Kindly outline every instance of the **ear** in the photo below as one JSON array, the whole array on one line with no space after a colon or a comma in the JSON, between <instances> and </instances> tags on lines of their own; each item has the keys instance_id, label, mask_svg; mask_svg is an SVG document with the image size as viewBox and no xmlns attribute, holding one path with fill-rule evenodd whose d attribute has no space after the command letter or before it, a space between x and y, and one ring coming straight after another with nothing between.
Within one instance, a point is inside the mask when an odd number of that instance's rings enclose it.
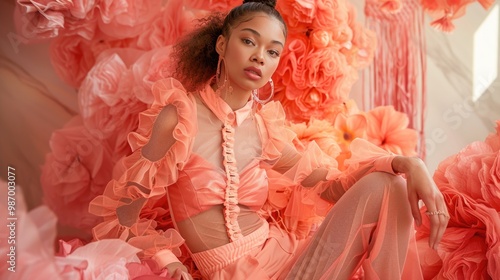
<instances>
[{"instance_id":1,"label":"ear","mask_svg":"<svg viewBox=\"0 0 500 280\"><path fill-rule=\"evenodd\" d=\"M216 42L216 52L220 55L218 56L223 56L225 52L226 44L226 39L223 35L219 35Z\"/></svg>"}]
</instances>

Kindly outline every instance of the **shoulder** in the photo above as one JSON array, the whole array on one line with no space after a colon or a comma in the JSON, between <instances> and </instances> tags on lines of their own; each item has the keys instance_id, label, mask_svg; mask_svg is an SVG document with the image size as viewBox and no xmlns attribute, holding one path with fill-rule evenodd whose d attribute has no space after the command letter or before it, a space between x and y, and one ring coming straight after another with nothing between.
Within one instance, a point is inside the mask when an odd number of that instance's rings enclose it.
<instances>
[{"instance_id":1,"label":"shoulder","mask_svg":"<svg viewBox=\"0 0 500 280\"><path fill-rule=\"evenodd\" d=\"M129 142L134 150L145 145L151 137L161 142L161 139L171 139L172 141L182 139L187 141L193 137L197 130L196 117L196 106L194 96L186 91L182 85L178 80L172 78L168 78L157 81L153 84L152 89L154 100L150 107L139 115L139 124L137 130L129 135Z\"/></svg>"},{"instance_id":2,"label":"shoulder","mask_svg":"<svg viewBox=\"0 0 500 280\"><path fill-rule=\"evenodd\" d=\"M194 99L193 94L187 92L181 82L173 78L167 78L159 80L153 84L152 88L152 92L154 99L152 107L156 106L161 107L171 104L176 107L188 107L194 106Z\"/></svg>"}]
</instances>

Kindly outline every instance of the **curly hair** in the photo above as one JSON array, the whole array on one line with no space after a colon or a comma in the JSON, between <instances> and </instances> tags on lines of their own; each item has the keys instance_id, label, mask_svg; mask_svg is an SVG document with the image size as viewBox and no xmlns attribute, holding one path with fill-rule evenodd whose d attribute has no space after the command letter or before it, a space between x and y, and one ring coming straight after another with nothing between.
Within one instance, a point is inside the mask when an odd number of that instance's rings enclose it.
<instances>
[{"instance_id":1,"label":"curly hair","mask_svg":"<svg viewBox=\"0 0 500 280\"><path fill-rule=\"evenodd\" d=\"M287 32L287 27L281 15L275 8L276 1L270 0L245 0L243 4L234 8L225 16L220 13L214 13L206 18L199 20L197 28L186 36L173 47L173 54L176 66L173 76L180 81L188 91L196 91L208 83L214 76L216 72L219 56L215 48L218 37L222 35L229 39L232 29L237 26L242 22L250 20L254 13L262 12L278 20L282 23L283 32L286 38Z\"/></svg>"}]
</instances>

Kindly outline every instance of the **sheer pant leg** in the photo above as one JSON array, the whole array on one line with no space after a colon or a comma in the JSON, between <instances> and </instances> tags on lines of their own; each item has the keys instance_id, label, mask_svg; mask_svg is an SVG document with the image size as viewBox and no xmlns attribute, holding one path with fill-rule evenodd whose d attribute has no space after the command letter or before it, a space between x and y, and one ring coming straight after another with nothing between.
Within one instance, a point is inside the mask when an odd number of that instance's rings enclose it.
<instances>
[{"instance_id":1,"label":"sheer pant leg","mask_svg":"<svg viewBox=\"0 0 500 280\"><path fill-rule=\"evenodd\" d=\"M406 183L403 178L386 173L374 172L363 177L344 194L331 210L314 236L311 242L298 259L286 277L286 279L349 279L358 268L363 264L366 279L400 279L405 263L412 227L413 220L407 198Z\"/></svg>"}]
</instances>

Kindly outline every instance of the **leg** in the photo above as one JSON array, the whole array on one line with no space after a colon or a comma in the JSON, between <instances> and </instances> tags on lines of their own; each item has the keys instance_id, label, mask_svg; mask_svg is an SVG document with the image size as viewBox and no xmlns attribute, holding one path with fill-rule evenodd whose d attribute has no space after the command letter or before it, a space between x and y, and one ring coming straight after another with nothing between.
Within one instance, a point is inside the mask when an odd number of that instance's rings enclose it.
<instances>
[{"instance_id":1,"label":"leg","mask_svg":"<svg viewBox=\"0 0 500 280\"><path fill-rule=\"evenodd\" d=\"M363 263L366 279L400 279L406 257L413 222L406 193L406 182L401 177L379 172L375 172L367 175L360 180L340 198L325 219L309 245L288 274L287 279L348 279Z\"/></svg>"}]
</instances>

